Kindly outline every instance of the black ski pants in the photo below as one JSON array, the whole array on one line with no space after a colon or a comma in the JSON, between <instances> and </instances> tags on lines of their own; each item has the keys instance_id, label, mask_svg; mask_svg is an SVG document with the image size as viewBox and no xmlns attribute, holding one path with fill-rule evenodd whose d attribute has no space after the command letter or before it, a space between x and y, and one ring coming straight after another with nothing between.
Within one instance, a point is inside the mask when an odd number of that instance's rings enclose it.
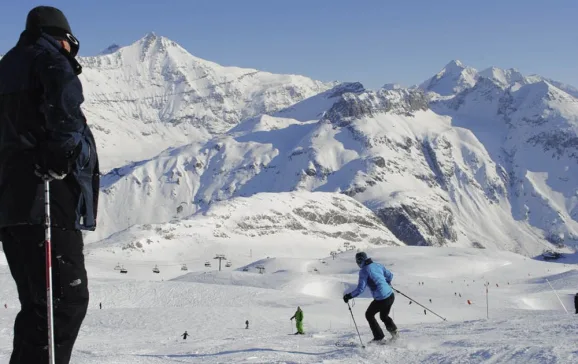
<instances>
[{"instance_id":1,"label":"black ski pants","mask_svg":"<svg viewBox=\"0 0 578 364\"><path fill-rule=\"evenodd\" d=\"M47 297L44 234L44 227L35 225L4 227L0 231L0 237L10 270L17 287L21 308L15 319L13 349L9 364L39 364L48 363ZM87 311L89 296L83 251L83 241L81 232L77 230L67 230L52 228L52 244L54 331L56 364L69 364L72 350Z\"/></svg>"},{"instance_id":2,"label":"black ski pants","mask_svg":"<svg viewBox=\"0 0 578 364\"><path fill-rule=\"evenodd\" d=\"M373 300L369 306L367 310L365 315L370 327L373 334L375 340L382 340L385 336L375 316L378 312L380 315L380 319L383 321L388 332L392 332L397 331L397 328L391 317L388 317L395 298L393 292L390 296L385 299L381 300Z\"/></svg>"}]
</instances>

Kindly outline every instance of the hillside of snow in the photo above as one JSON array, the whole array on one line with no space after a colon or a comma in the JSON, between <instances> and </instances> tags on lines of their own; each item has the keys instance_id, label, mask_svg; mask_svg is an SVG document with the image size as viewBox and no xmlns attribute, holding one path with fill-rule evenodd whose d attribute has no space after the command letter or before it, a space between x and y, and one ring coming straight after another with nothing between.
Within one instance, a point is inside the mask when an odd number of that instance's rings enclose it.
<instances>
[{"instance_id":1,"label":"hillside of snow","mask_svg":"<svg viewBox=\"0 0 578 364\"><path fill-rule=\"evenodd\" d=\"M329 84L294 75L276 75L252 69L225 67L193 56L173 41L151 33L126 48L115 44L94 57L82 58L86 114L95 131L104 172L98 231L87 235L89 243L104 239L133 226L160 224L184 218L198 219L215 203L235 205L234 199L256 196L263 193L321 192L351 197L373 212L389 232L384 240L398 244L496 248L533 256L555 247L571 252L578 239L578 113L578 92L574 87L536 75L525 76L515 69L490 68L480 71L455 60L417 87L407 89L391 83L378 90L367 90L359 83ZM313 195L304 199L322 211L330 208L327 198Z\"/></svg>"},{"instance_id":2,"label":"hillside of snow","mask_svg":"<svg viewBox=\"0 0 578 364\"><path fill-rule=\"evenodd\" d=\"M212 267L189 263L186 271L181 270L183 259L202 256L205 252L202 245L190 245L183 250L185 258L171 258L159 249L145 261L118 252L114 260L105 249L88 245L87 266L90 279L91 303L71 360L77 364L235 363L426 363L572 363L578 361L577 327L572 302L578 282L578 272L575 265L541 262L511 253L478 249L411 247L381 247L367 250L370 256L386 265L394 274L393 287L412 299L397 294L391 314L399 329L401 337L396 343L383 346L368 344L372 336L364 317L365 309L371 301L368 291L352 302L352 309L365 349L361 349L355 327L342 296L356 285L358 269L351 251L330 257L322 239L315 239L319 242L293 256L292 240L269 245L266 255L255 245L252 253L236 256L237 241L227 241L220 248L220 253L231 251L231 266L218 271L217 261L211 259ZM12 342L12 323L18 310L16 290L0 252L0 364L7 364ZM294 336L294 321L289 320L298 305L303 309L305 336ZM126 239L120 235L110 246L121 245ZM128 272L123 275L113 267L121 264ZM181 336L186 330L191 336L185 341ZM152 273L153 266L160 267L160 274ZM418 302L431 310L425 312ZM249 320L249 329L245 329L245 320Z\"/></svg>"},{"instance_id":3,"label":"hillside of snow","mask_svg":"<svg viewBox=\"0 0 578 364\"><path fill-rule=\"evenodd\" d=\"M525 221L543 231L546 239L555 244L575 244L578 240L578 175L576 171L578 164L578 100L572 94L572 88L537 76L525 77L515 70L501 70L493 68L478 73L476 84L448 98L440 97L434 91L429 95L433 100L429 107L438 114L451 118L453 126L468 129L483 145L489 156L501 170L506 191L505 197L510 201L512 217L518 221ZM465 68L460 72L470 75L473 70Z\"/></svg>"},{"instance_id":4,"label":"hillside of snow","mask_svg":"<svg viewBox=\"0 0 578 364\"><path fill-rule=\"evenodd\" d=\"M277 75L252 69L225 67L193 56L173 41L150 32L145 37L126 47L112 45L96 57L79 57L83 68L82 79L86 101L83 108L94 130L102 158L102 167L105 171L131 161L152 157L167 148L207 139L210 135L228 130L242 120L256 115L277 111L325 90L332 86L302 76L292 75Z\"/></svg>"},{"instance_id":5,"label":"hillside of snow","mask_svg":"<svg viewBox=\"0 0 578 364\"><path fill-rule=\"evenodd\" d=\"M153 158L113 170L103 180L101 227L91 239L95 241L134 225L166 222L172 219L200 213L216 202L227 205L233 198L254 196L261 193L284 193L294 191L324 192L350 196L374 212L397 240L410 245L459 246L503 249L534 257L555 244L573 244L577 239L577 176L571 171L576 162L576 99L545 81L521 84L515 73L493 70L496 79L474 76L474 86L446 84L450 89L463 90L455 95L440 96L417 89L395 89L365 90L360 83L341 84L277 112L248 119L228 131L207 141L168 150ZM455 63L441 74L449 77L460 64ZM467 75L472 76L474 70L466 67ZM516 82L506 88L503 82Z\"/></svg>"}]
</instances>

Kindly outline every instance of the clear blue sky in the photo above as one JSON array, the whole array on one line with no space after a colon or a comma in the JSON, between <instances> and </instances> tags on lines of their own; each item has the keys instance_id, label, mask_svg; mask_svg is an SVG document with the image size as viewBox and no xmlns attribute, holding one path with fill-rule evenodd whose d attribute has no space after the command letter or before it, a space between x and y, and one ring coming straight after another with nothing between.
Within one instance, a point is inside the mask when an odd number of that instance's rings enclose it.
<instances>
[{"instance_id":1,"label":"clear blue sky","mask_svg":"<svg viewBox=\"0 0 578 364\"><path fill-rule=\"evenodd\" d=\"M434 74L452 59L459 59L464 63L480 69L493 65L504 68L514 67L525 73L535 73L578 86L578 0L331 0L47 0L41 2L26 0L2 0L0 16L0 54L6 52L15 42L24 25L27 12L38 4L60 7L68 17L74 32L81 42L81 55L93 55L113 43L128 45L151 31L174 40L196 56L222 64L255 68L272 72L301 74L320 80L360 81L370 88L393 82L409 85L420 82Z\"/></svg>"}]
</instances>

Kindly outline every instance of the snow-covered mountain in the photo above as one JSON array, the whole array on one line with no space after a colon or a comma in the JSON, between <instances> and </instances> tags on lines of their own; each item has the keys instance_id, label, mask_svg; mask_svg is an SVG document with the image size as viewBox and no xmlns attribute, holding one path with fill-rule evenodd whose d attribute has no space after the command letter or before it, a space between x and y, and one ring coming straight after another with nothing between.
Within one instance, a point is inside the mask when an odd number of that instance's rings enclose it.
<instances>
[{"instance_id":1,"label":"snow-covered mountain","mask_svg":"<svg viewBox=\"0 0 578 364\"><path fill-rule=\"evenodd\" d=\"M207 139L213 134L224 132L243 120L260 114L274 112L328 89L333 85L294 75L277 75L252 69L225 67L193 56L176 43L166 38L151 33L127 47L111 46L97 56L79 58L83 68L82 78L86 99L84 109L90 122L94 126L96 137L100 147L104 170L119 166L130 161L153 157L167 148Z\"/></svg>"},{"instance_id":2,"label":"snow-covered mountain","mask_svg":"<svg viewBox=\"0 0 578 364\"><path fill-rule=\"evenodd\" d=\"M181 218L198 219L216 202L235 205L236 198L253 198L262 193L309 191L348 195L370 209L392 233L385 240L395 244L493 247L533 255L554 244L570 244L578 241L578 109L577 88L536 75L526 76L514 69L489 68L480 72L455 60L418 87L407 89L391 83L376 91L368 91L359 83L327 84L300 76L280 75L232 67L224 67L195 57L173 42L152 33L128 47L111 47L98 56L81 59L87 101L84 109L95 128L105 171L114 167L104 178L99 230L88 241L100 240L134 225L162 223ZM321 214L327 206L316 203L315 193L304 200Z\"/></svg>"},{"instance_id":3,"label":"snow-covered mountain","mask_svg":"<svg viewBox=\"0 0 578 364\"><path fill-rule=\"evenodd\" d=\"M570 86L535 75L526 77L514 69L506 70L491 68L476 74L476 83L471 87L456 93L449 98L431 94L433 101L430 106L436 113L451 117L453 126L469 129L484 146L492 160L506 173L507 198L510 202L512 216L519 221L528 221L531 225L542 229L548 240L555 243L574 242L578 239L578 175L576 171L578 163L578 100L573 96L575 89Z\"/></svg>"},{"instance_id":4,"label":"snow-covered mountain","mask_svg":"<svg viewBox=\"0 0 578 364\"><path fill-rule=\"evenodd\" d=\"M451 60L442 70L432 77L421 84L419 87L427 91L432 91L443 96L448 96L461 91L472 87L475 83L478 77L477 71L473 68L465 66L458 60Z\"/></svg>"},{"instance_id":5,"label":"snow-covered mountain","mask_svg":"<svg viewBox=\"0 0 578 364\"><path fill-rule=\"evenodd\" d=\"M532 78L519 77L515 72L493 69L490 79L457 62L452 62L453 71L461 67L468 77L451 77L443 81L445 90L458 90L453 94L435 95L432 82L427 82L428 94L419 89L402 89L367 91L358 83L342 84L275 113L248 119L226 133L208 141L170 150L153 159L116 170L105 180L105 206L113 212L133 204L139 208L147 200L168 214L134 214L134 220L128 223L114 215L105 221L113 229L103 228L100 237L135 224L165 221L180 207L184 215L199 214L216 201L223 203L238 196L253 196L262 192L314 191L347 194L370 208L399 241L414 245L453 245L505 249L529 255L538 254L552 242L574 242L578 235L577 219L576 164L576 99L545 81L532 82ZM127 203L125 199L130 190L136 200ZM437 74L451 76L451 69Z\"/></svg>"}]
</instances>

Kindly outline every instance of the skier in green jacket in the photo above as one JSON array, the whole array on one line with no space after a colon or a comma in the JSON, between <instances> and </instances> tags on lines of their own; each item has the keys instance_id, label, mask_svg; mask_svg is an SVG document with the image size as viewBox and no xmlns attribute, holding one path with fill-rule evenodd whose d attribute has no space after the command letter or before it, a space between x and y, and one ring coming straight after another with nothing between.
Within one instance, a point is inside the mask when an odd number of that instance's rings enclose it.
<instances>
[{"instance_id":1,"label":"skier in green jacket","mask_svg":"<svg viewBox=\"0 0 578 364\"><path fill-rule=\"evenodd\" d=\"M295 334L295 335L299 334L302 335L304 334L303 327L303 319L304 315L303 312L299 306L298 305L297 310L294 315L289 319L291 320L295 319L296 321L296 325L297 331Z\"/></svg>"}]
</instances>

